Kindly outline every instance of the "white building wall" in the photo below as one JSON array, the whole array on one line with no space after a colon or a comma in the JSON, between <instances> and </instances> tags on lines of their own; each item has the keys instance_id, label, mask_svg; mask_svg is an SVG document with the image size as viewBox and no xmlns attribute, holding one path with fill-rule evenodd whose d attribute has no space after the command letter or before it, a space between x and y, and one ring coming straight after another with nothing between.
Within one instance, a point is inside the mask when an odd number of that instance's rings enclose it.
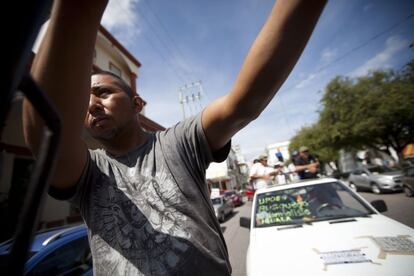
<instances>
[{"instance_id":1,"label":"white building wall","mask_svg":"<svg viewBox=\"0 0 414 276\"><path fill-rule=\"evenodd\" d=\"M223 180L228 179L228 171L227 160L224 161L220 163L212 162L209 166L206 171L206 179L215 181L216 180Z\"/></svg>"},{"instance_id":2,"label":"white building wall","mask_svg":"<svg viewBox=\"0 0 414 276\"><path fill-rule=\"evenodd\" d=\"M113 55L113 51L116 51L116 49L112 49L112 51L98 41L95 47L96 55L95 59L95 63L99 68L103 70L110 71L110 63L114 64L115 66L121 70L121 77L126 83L130 84L130 77L129 70L124 62L115 56Z\"/></svg>"},{"instance_id":3,"label":"white building wall","mask_svg":"<svg viewBox=\"0 0 414 276\"><path fill-rule=\"evenodd\" d=\"M266 149L268 153L268 164L269 166L273 166L278 160L276 156L276 152L277 153L279 149L280 151L281 152L285 162L290 159L289 147L290 141L284 141L286 142L281 142L268 145L266 148Z\"/></svg>"}]
</instances>

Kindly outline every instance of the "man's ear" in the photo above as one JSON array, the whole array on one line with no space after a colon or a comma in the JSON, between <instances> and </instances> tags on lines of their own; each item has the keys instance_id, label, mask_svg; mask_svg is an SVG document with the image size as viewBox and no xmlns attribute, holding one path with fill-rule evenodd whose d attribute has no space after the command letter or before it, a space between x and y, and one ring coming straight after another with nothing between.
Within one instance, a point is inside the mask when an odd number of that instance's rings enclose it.
<instances>
[{"instance_id":1,"label":"man's ear","mask_svg":"<svg viewBox=\"0 0 414 276\"><path fill-rule=\"evenodd\" d=\"M133 96L132 102L133 102L134 109L136 113L140 113L142 110L144 106L144 102L142 98L139 96Z\"/></svg>"}]
</instances>

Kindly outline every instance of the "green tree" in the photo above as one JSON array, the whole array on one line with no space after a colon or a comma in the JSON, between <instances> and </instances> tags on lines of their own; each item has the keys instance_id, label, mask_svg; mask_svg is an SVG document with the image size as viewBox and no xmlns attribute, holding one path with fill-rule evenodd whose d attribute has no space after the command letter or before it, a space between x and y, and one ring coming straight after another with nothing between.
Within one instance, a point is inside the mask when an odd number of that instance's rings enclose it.
<instances>
[{"instance_id":1,"label":"green tree","mask_svg":"<svg viewBox=\"0 0 414 276\"><path fill-rule=\"evenodd\" d=\"M292 152L299 149L302 146L307 146L310 150L312 154L317 155L320 161L326 163L332 162L337 162L338 158L338 151L334 148L329 146L326 142L327 138L326 133L321 124L317 123L308 127L303 127L291 140L289 147L289 151Z\"/></svg>"},{"instance_id":2,"label":"green tree","mask_svg":"<svg viewBox=\"0 0 414 276\"><path fill-rule=\"evenodd\" d=\"M414 85L411 79L413 67L409 67L406 71L398 74L392 71L377 71L355 80L338 76L328 84L322 100L323 108L320 114L320 119L317 125L327 132L326 146L334 149L349 148L373 148L390 154L391 147L397 152L400 160L402 156L402 151L407 144L414 142Z\"/></svg>"},{"instance_id":3,"label":"green tree","mask_svg":"<svg viewBox=\"0 0 414 276\"><path fill-rule=\"evenodd\" d=\"M399 72L389 71L378 71L372 72L366 76L355 79L339 76L333 79L326 87L321 101L322 107L317 123L301 129L291 140L290 151L297 149L303 145L307 146L324 161L336 161L338 157L337 153L340 149L353 150L372 148L386 153L391 156L391 149L398 153L398 162L402 157L402 152L406 145L414 142L414 59ZM411 47L414 48L414 42Z\"/></svg>"}]
</instances>

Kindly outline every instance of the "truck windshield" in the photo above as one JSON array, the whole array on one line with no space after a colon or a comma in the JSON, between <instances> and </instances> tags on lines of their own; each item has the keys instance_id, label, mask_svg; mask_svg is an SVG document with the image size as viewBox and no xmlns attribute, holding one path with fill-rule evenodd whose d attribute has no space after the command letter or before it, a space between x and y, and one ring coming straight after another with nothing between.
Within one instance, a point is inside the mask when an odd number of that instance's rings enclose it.
<instances>
[{"instance_id":1,"label":"truck windshield","mask_svg":"<svg viewBox=\"0 0 414 276\"><path fill-rule=\"evenodd\" d=\"M339 182L328 183L291 188L258 194L255 203L255 227L266 227L282 225L300 224L305 223L342 218L350 218L354 217L367 216L374 213L374 211L341 183Z\"/></svg>"}]
</instances>

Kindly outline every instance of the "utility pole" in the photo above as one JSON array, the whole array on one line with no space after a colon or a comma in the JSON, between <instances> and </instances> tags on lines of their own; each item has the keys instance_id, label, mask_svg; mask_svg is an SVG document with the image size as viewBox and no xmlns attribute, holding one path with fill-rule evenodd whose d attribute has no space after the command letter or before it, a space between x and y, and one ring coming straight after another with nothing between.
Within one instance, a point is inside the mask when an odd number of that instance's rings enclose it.
<instances>
[{"instance_id":1,"label":"utility pole","mask_svg":"<svg viewBox=\"0 0 414 276\"><path fill-rule=\"evenodd\" d=\"M193 115L193 109L195 114L196 113L198 108L200 110L202 109L201 100L203 95L203 91L201 81L196 81L186 84L178 89L179 104L180 103L182 108L183 118L184 120L186 117L186 107L189 111L188 114Z\"/></svg>"}]
</instances>

